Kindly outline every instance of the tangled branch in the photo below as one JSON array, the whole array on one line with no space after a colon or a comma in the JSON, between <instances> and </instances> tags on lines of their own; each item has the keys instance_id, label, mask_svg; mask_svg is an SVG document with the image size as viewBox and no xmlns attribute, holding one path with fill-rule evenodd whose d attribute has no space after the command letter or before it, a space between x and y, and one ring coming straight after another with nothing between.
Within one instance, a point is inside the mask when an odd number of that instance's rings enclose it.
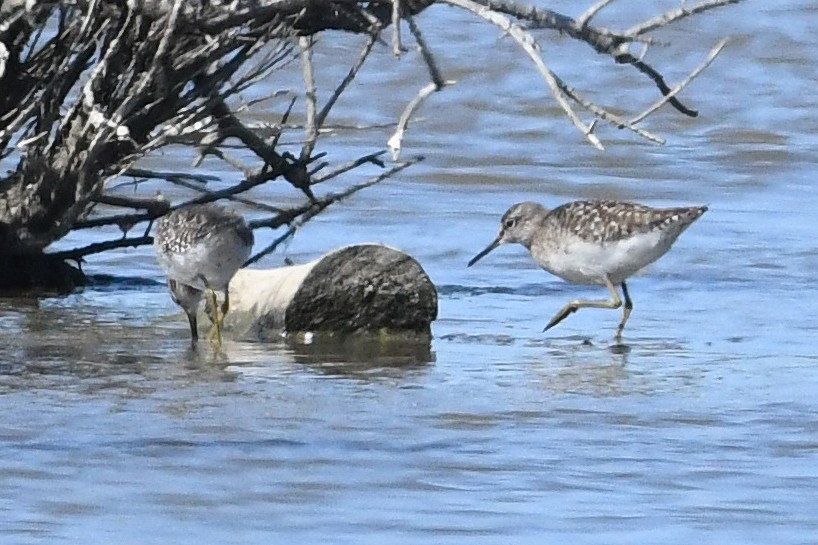
<instances>
[{"instance_id":1,"label":"tangled branch","mask_svg":"<svg viewBox=\"0 0 818 545\"><path fill-rule=\"evenodd\" d=\"M149 243L150 221L174 207L157 195L122 195L119 180L128 179L136 192L148 178L182 186L193 194L185 203L232 199L267 215L254 224L257 229L299 225L338 200L344 193L316 194L317 185L341 176L354 176L354 170L369 163L385 168L380 150L333 167L316 151L333 107L357 75L388 26L392 26L391 50L398 57L414 42L430 78L406 105L387 144L396 162L411 119L424 100L454 83L441 70L416 15L437 3L454 6L484 20L515 41L531 61L567 117L592 146L604 149L596 130L599 121L629 131L651 142L662 143L664 139L639 125L665 103L688 117L698 113L679 99L680 93L723 51L725 40L715 45L703 63L676 85L668 84L660 70L645 61L645 51L658 42L651 33L739 0L702 0L635 22L622 31L595 25L596 18L616 0L598 0L577 18L507 0L237 0L229 3L204 0L82 0L49 2L6 0L0 6L0 165L7 174L0 174L0 247L8 254L37 254L72 230L117 226L123 236L55 254L73 260L108 249ZM659 90L659 99L632 115L619 114L587 97L552 70L544 60L535 33L555 31L582 42L619 65L632 66ZM279 68L301 61L304 94L292 96L278 124L252 125L238 115L252 105L241 100L243 92L273 78ZM314 35L327 30L342 30L366 36L359 54L321 105L315 82ZM213 177L193 172L161 172L139 167L139 161L173 145L196 151L195 166L210 156L237 174L239 181L226 188L212 189ZM243 195L251 188L282 179L305 197L305 204L283 210ZM298 154L283 150L280 141L294 107L304 108L303 143ZM367 182L351 183L356 191L411 165L416 159L397 164ZM147 223L144 235L129 238L127 233L140 223ZM237 141L242 153L234 154Z\"/></svg>"}]
</instances>

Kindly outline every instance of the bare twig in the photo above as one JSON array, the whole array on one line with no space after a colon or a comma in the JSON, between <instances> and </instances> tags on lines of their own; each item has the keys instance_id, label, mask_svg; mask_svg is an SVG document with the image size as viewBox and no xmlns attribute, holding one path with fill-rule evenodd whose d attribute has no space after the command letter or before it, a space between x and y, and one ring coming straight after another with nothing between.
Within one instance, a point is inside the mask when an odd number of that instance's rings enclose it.
<instances>
[{"instance_id":1,"label":"bare twig","mask_svg":"<svg viewBox=\"0 0 818 545\"><path fill-rule=\"evenodd\" d=\"M206 137L202 142L202 148L197 158L192 165L197 168L206 155L211 155L219 159L236 170L240 172L246 177L251 177L255 171L252 168L244 164L237 159L231 156L215 145L220 142L219 136L214 134L212 139Z\"/></svg>"},{"instance_id":2,"label":"bare twig","mask_svg":"<svg viewBox=\"0 0 818 545\"><path fill-rule=\"evenodd\" d=\"M737 3L743 0L707 0L688 8L684 3L679 9L672 10L633 26L625 31L623 35L634 37L642 35L658 28L665 27L682 19L712 9Z\"/></svg>"},{"instance_id":3,"label":"bare twig","mask_svg":"<svg viewBox=\"0 0 818 545\"><path fill-rule=\"evenodd\" d=\"M237 194L229 194L219 198L243 204L249 207L272 213L280 213L283 211L281 208L238 196ZM176 179L170 178L169 181L174 184L203 194L209 197L213 195L214 192L208 190L196 184L191 183L182 178ZM183 202L176 205L176 208L184 206L188 204ZM189 203L197 203L201 201L194 199Z\"/></svg>"},{"instance_id":4,"label":"bare twig","mask_svg":"<svg viewBox=\"0 0 818 545\"><path fill-rule=\"evenodd\" d=\"M418 45L430 75L432 81L437 87L436 91L442 89L447 83L443 78L432 53L425 41L420 30L413 17L408 17L407 20L411 31ZM447 82L451 85L454 82Z\"/></svg>"},{"instance_id":5,"label":"bare twig","mask_svg":"<svg viewBox=\"0 0 818 545\"><path fill-rule=\"evenodd\" d=\"M301 225L300 222L297 226L294 221L293 224L289 225L283 234L279 236L271 243L262 250L258 252L246 261L243 265L244 268L257 262L264 257L272 253L282 244L294 236L296 232Z\"/></svg>"},{"instance_id":6,"label":"bare twig","mask_svg":"<svg viewBox=\"0 0 818 545\"><path fill-rule=\"evenodd\" d=\"M248 221L249 226L254 229L265 227L276 229L286 224L290 225L288 231L269 245L251 257L243 266L251 265L275 250L279 244L294 234L298 228L321 212L329 206L345 199L361 190L376 184L410 166L424 159L418 156L399 163L388 170L363 182L338 193L328 195L315 202L296 208L272 218Z\"/></svg>"},{"instance_id":7,"label":"bare twig","mask_svg":"<svg viewBox=\"0 0 818 545\"><path fill-rule=\"evenodd\" d=\"M371 163L385 169L385 165L380 158L387 151L383 150L359 158L355 160L338 166L330 172L326 173L322 176L313 178L312 184L314 185L328 181L342 174L367 163Z\"/></svg>"},{"instance_id":8,"label":"bare twig","mask_svg":"<svg viewBox=\"0 0 818 545\"><path fill-rule=\"evenodd\" d=\"M317 124L316 113L317 109L316 104L317 100L312 59L312 53L313 39L310 37L300 37L299 40L306 93L306 115L305 126L306 140L302 148L300 155L300 160L305 163L310 157L314 148L318 135L319 126Z\"/></svg>"},{"instance_id":9,"label":"bare twig","mask_svg":"<svg viewBox=\"0 0 818 545\"><path fill-rule=\"evenodd\" d=\"M176 179L185 178L204 184L213 181L219 181L220 177L212 175L184 172L162 171L158 171L141 168L129 168L122 175L136 178L155 179L163 179L168 180L172 178Z\"/></svg>"},{"instance_id":10,"label":"bare twig","mask_svg":"<svg viewBox=\"0 0 818 545\"><path fill-rule=\"evenodd\" d=\"M567 97L560 87L554 74L545 64L538 51L538 47L533 37L519 26L514 24L505 16L500 13L487 8L471 0L442 0L445 2L468 10L496 25L516 41L530 57L550 88L555 99L572 122L592 145L600 150L604 150L602 143L593 132L591 126L585 124L579 117L568 102Z\"/></svg>"},{"instance_id":11,"label":"bare twig","mask_svg":"<svg viewBox=\"0 0 818 545\"><path fill-rule=\"evenodd\" d=\"M354 79L374 46L378 39L379 33L375 31L369 34L369 37L361 52L347 74L335 90L317 116L316 120L316 124L319 128L323 126L324 122L330 111L342 93Z\"/></svg>"},{"instance_id":12,"label":"bare twig","mask_svg":"<svg viewBox=\"0 0 818 545\"><path fill-rule=\"evenodd\" d=\"M409 103L401 114L396 130L390 138L387 143L392 155L393 160L398 160L400 154L403 137L414 110L431 94L439 90L439 86L432 81L419 90L416 96ZM448 81L443 84L454 84L454 81Z\"/></svg>"},{"instance_id":13,"label":"bare twig","mask_svg":"<svg viewBox=\"0 0 818 545\"><path fill-rule=\"evenodd\" d=\"M670 91L660 71L645 62L642 57L645 49L639 57L632 55L629 50L629 44L637 42L647 45L658 42L655 39L644 35L649 31L672 24L688 16L741 1L743 0L706 0L690 8L683 6L679 9L673 10L632 27L625 31L614 31L606 28L590 26L588 14L594 15L607 4L604 0L598 2L576 20L553 11L518 4L513 0L476 0L481 4L495 11L510 15L521 21L530 21L533 27L551 29L586 43L599 53L609 55L619 64L629 64L651 79L664 96ZM671 97L668 103L684 115L694 117L699 114L693 109L686 106L675 97Z\"/></svg>"},{"instance_id":14,"label":"bare twig","mask_svg":"<svg viewBox=\"0 0 818 545\"><path fill-rule=\"evenodd\" d=\"M157 195L153 197L129 197L118 195L101 195L94 198L93 202L100 204L117 207L139 209L146 210L150 214L157 216L163 214L169 210L171 204L161 195Z\"/></svg>"},{"instance_id":15,"label":"bare twig","mask_svg":"<svg viewBox=\"0 0 818 545\"><path fill-rule=\"evenodd\" d=\"M670 88L666 83L661 73L650 65L642 60L628 53L624 53L617 58L617 62L631 64L640 72L649 77L656 85L664 97L670 93ZM698 117L698 111L688 107L682 103L674 96L670 96L667 101L670 104L679 112L690 117Z\"/></svg>"},{"instance_id":16,"label":"bare twig","mask_svg":"<svg viewBox=\"0 0 818 545\"><path fill-rule=\"evenodd\" d=\"M274 149L277 147L280 139L288 120L293 108L297 98L293 96L279 123L280 129L277 134L274 135L271 145Z\"/></svg>"},{"instance_id":17,"label":"bare twig","mask_svg":"<svg viewBox=\"0 0 818 545\"><path fill-rule=\"evenodd\" d=\"M657 110L685 88L688 84L713 62L726 45L729 40L725 38L718 42L710 51L706 59L681 82L667 93L659 100L650 106L641 113L631 119L628 123L633 126L643 120Z\"/></svg>"},{"instance_id":18,"label":"bare twig","mask_svg":"<svg viewBox=\"0 0 818 545\"><path fill-rule=\"evenodd\" d=\"M392 0L392 7L391 20L393 33L392 36L392 48L393 54L397 57L399 57L403 51L403 47L401 41L401 30L400 26L401 20L401 4L400 0Z\"/></svg>"},{"instance_id":19,"label":"bare twig","mask_svg":"<svg viewBox=\"0 0 818 545\"><path fill-rule=\"evenodd\" d=\"M614 0L599 0L587 10L579 17L575 20L577 27L583 28L587 26L590 22L593 17L613 1Z\"/></svg>"},{"instance_id":20,"label":"bare twig","mask_svg":"<svg viewBox=\"0 0 818 545\"><path fill-rule=\"evenodd\" d=\"M273 175L269 179L273 179L279 175L283 175L290 184L304 192L312 200L316 199L309 186L309 180L306 170L306 166L303 162L289 161L266 143L236 118L222 100L217 100L212 106L222 134L236 137L241 141L252 151L269 165L271 169L270 174Z\"/></svg>"},{"instance_id":21,"label":"bare twig","mask_svg":"<svg viewBox=\"0 0 818 545\"><path fill-rule=\"evenodd\" d=\"M68 260L79 260L86 256L118 248L135 247L152 244L153 238L145 235L140 237L124 238L95 243L80 247L70 250L58 252L51 254L56 258Z\"/></svg>"},{"instance_id":22,"label":"bare twig","mask_svg":"<svg viewBox=\"0 0 818 545\"><path fill-rule=\"evenodd\" d=\"M442 89L446 86L455 84L455 80L443 80L440 71L434 58L413 18L409 17L408 21L410 29L417 42L423 58L429 71L432 82L421 88L402 113L395 131L386 144L391 152L393 160L398 160L401 151L402 141L410 119L415 110L429 95Z\"/></svg>"},{"instance_id":23,"label":"bare twig","mask_svg":"<svg viewBox=\"0 0 818 545\"><path fill-rule=\"evenodd\" d=\"M527 21L530 28L555 30L574 39L585 42L600 53L612 55L616 53L622 44L642 40L641 38L625 36L604 28L597 28L589 25L581 26L577 24L575 19L551 10L542 9L532 5L522 4L512 0L480 0L479 3L494 11L509 15L520 21Z\"/></svg>"},{"instance_id":24,"label":"bare twig","mask_svg":"<svg viewBox=\"0 0 818 545\"><path fill-rule=\"evenodd\" d=\"M657 135L638 127L632 122L628 121L585 98L580 93L560 79L559 77L555 76L557 83L562 91L570 98L601 119L620 129L627 129L648 140L658 144L664 144L665 140Z\"/></svg>"}]
</instances>

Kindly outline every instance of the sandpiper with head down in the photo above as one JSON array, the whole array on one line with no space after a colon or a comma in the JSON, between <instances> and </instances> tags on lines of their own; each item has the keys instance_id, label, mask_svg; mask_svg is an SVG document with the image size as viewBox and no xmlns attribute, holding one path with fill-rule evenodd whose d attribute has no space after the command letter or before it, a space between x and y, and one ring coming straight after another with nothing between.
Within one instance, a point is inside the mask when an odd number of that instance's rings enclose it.
<instances>
[{"instance_id":1,"label":"sandpiper with head down","mask_svg":"<svg viewBox=\"0 0 818 545\"><path fill-rule=\"evenodd\" d=\"M217 346L221 347L224 318L229 308L228 286L235 273L248 260L254 241L253 233L241 216L213 204L199 204L180 207L157 220L154 242L158 262L168 278L168 284L173 300L182 307L188 318L193 344L198 340L197 321L198 308L202 298L206 298L206 311L215 328L210 332ZM223 291L224 297L222 304L218 305L216 292Z\"/></svg>"},{"instance_id":2,"label":"sandpiper with head down","mask_svg":"<svg viewBox=\"0 0 818 545\"><path fill-rule=\"evenodd\" d=\"M609 300L574 300L564 306L546 326L545 330L550 329L581 308L619 308L623 304L616 286L621 286L624 299L623 315L616 332L616 341L620 344L623 330L633 308L626 283L628 278L666 253L682 232L707 211L707 207L653 208L634 203L614 201L575 201L550 210L535 202L516 203L502 217L500 231L496 239L467 264L471 266L498 246L508 243L518 243L527 248L534 259L543 269L573 284L606 286L613 297Z\"/></svg>"}]
</instances>

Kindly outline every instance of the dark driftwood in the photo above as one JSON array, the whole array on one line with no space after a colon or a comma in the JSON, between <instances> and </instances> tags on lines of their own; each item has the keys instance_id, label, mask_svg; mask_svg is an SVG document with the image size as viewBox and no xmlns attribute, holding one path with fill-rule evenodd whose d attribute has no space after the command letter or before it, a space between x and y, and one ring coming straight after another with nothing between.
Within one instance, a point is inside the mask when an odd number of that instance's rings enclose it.
<instances>
[{"instance_id":1,"label":"dark driftwood","mask_svg":"<svg viewBox=\"0 0 818 545\"><path fill-rule=\"evenodd\" d=\"M42 292L49 293L68 294L78 287L86 284L86 278L79 268L69 264L61 258L47 254L18 256L13 259L9 259L0 257L0 293L7 293L11 294L22 291L38 293Z\"/></svg>"},{"instance_id":2,"label":"dark driftwood","mask_svg":"<svg viewBox=\"0 0 818 545\"><path fill-rule=\"evenodd\" d=\"M280 337L284 333L323 333L346 335L360 333L411 333L429 335L431 322L437 317L437 292L432 282L417 261L404 253L384 245L364 244L337 249L308 264L271 269L244 269L239 271L230 284L231 309L226 325L240 336L265 339Z\"/></svg>"}]
</instances>

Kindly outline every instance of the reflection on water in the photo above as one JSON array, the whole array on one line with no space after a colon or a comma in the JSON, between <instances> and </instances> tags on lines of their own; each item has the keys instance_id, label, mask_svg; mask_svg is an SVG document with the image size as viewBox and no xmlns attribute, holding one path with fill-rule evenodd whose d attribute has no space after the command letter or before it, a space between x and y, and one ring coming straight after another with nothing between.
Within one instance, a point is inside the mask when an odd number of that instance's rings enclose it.
<instances>
[{"instance_id":1,"label":"reflection on water","mask_svg":"<svg viewBox=\"0 0 818 545\"><path fill-rule=\"evenodd\" d=\"M817 99L810 71L817 48L814 9L809 2L790 0L771 7L741 4L720 19L696 19L696 37L711 44L725 32L736 35L724 55L687 90L684 98L703 113L696 121L662 112L645 127L669 137L666 147L647 146L604 128L608 153L591 150L555 110L527 60L514 53L493 62L473 51L515 50L495 32L478 24L456 26L460 42L430 27L425 36L460 83L429 98L408 132L405 147L428 161L322 215L301 229L285 255L303 263L339 245L374 240L399 247L417 258L441 289L434 339L298 340L254 344L228 339L219 354L206 343L190 351L186 320L170 300L149 249L126 250L97 258L84 269L111 276L72 296L0 300L0 543L55 543L503 543L805 543L818 531L814 499L818 494L818 347L814 341L818 320L818 232L814 153L818 147ZM496 234L496 220L514 201L537 200L551 206L574 198L630 198L658 206L708 203L712 210L657 263L629 283L635 307L620 351L612 347L619 313L588 308L543 334L544 323L568 300L600 296L598 289L567 285L538 269L521 248L502 248L481 268L467 270L465 263ZM411 54L396 62L385 45L374 53L375 64L338 110L338 121L373 121L371 131L340 131L323 146L338 161L384 145L396 116L427 75ZM549 60L557 71L592 86L650 101L616 68L589 71L568 58ZM358 42L348 35L326 35L314 58L344 75L336 52L357 50ZM672 78L700 62L694 47L650 50L666 67L681 63ZM294 198L285 184L273 184L253 194L272 203ZM172 154L154 160L169 168L183 168ZM278 266L286 256L274 255L263 266ZM385 85L374 103L371 84Z\"/></svg>"},{"instance_id":2,"label":"reflection on water","mask_svg":"<svg viewBox=\"0 0 818 545\"><path fill-rule=\"evenodd\" d=\"M333 375L359 377L403 374L413 370L420 370L435 360L431 348L431 339L422 336L405 338L371 336L367 335L340 339L313 339L308 344L299 339L288 343L294 361L323 373Z\"/></svg>"}]
</instances>

